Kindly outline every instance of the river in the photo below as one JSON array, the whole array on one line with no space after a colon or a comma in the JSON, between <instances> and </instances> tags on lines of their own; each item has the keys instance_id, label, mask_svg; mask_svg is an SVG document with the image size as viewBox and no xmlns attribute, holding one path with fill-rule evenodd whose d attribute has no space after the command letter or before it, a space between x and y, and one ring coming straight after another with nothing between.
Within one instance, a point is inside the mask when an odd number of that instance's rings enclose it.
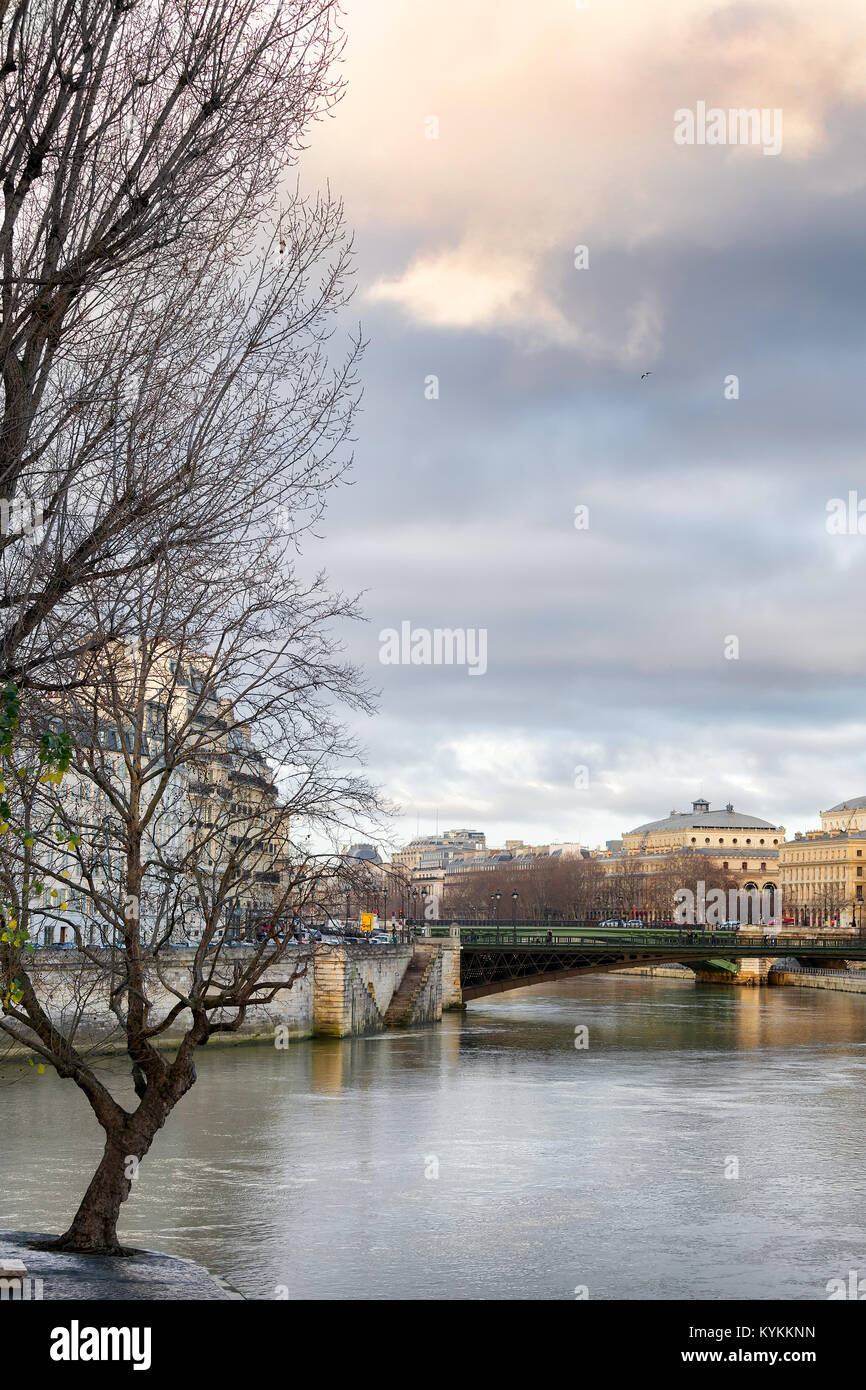
<instances>
[{"instance_id":1,"label":"river","mask_svg":"<svg viewBox=\"0 0 866 1390\"><path fill-rule=\"evenodd\" d=\"M249 1298L573 1298L585 1289L591 1299L823 1299L827 1280L866 1270L864 1131L866 1068L866 997L821 991L708 987L610 974L506 994L446 1016L441 1026L356 1040L299 1042L282 1051L266 1046L210 1047L200 1055L199 1082L174 1113L142 1167L120 1225L126 1243L161 1249L203 1262ZM0 1070L0 1228L62 1230L102 1148L87 1106L72 1083L7 1063ZM588 1048L574 1047L580 1027L588 1029ZM120 1063L106 1058L102 1074L111 1078Z\"/></svg>"}]
</instances>

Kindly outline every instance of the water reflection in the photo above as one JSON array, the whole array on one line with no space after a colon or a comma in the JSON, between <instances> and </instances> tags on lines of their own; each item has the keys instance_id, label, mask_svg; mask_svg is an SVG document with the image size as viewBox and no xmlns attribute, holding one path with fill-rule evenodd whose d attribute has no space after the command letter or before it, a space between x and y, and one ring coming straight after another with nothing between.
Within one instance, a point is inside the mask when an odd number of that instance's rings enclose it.
<instances>
[{"instance_id":1,"label":"water reflection","mask_svg":"<svg viewBox=\"0 0 866 1390\"><path fill-rule=\"evenodd\" d=\"M282 1052L270 1047L207 1049L201 1056L199 1083L174 1114L144 1166L125 1214L122 1238L202 1260L251 1297L270 1298L284 1285L293 1297L572 1297L576 1285L587 1284L592 1298L822 1298L827 1279L866 1266L861 1210L865 999L828 992L710 988L601 975L503 996L448 1017L441 1028L342 1042L297 1043ZM8 1068L0 1082L3 1167L17 1177L0 1196L0 1225L58 1228L67 1220L101 1145L74 1086L30 1072L12 1085ZM575 1026L589 1028L589 1049L574 1049ZM731 1156L739 1162L739 1179L723 1176Z\"/></svg>"}]
</instances>

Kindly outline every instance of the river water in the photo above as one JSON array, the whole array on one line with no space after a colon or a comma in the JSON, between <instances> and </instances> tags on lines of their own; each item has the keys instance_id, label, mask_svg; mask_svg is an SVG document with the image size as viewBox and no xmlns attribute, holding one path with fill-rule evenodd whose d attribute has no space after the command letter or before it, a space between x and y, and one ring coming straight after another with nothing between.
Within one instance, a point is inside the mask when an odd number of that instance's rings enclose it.
<instances>
[{"instance_id":1,"label":"river water","mask_svg":"<svg viewBox=\"0 0 866 1390\"><path fill-rule=\"evenodd\" d=\"M591 1299L826 1298L827 1280L866 1270L864 1127L866 1103L866 997L821 991L726 989L611 974L505 994L447 1016L440 1027L355 1040L301 1042L281 1051L265 1046L209 1048L200 1055L199 1080L155 1141L125 1208L120 1235L131 1244L158 1248L203 1262L250 1298L572 1298L584 1288ZM102 1147L88 1108L72 1083L7 1064L0 1071L0 1227L57 1230L67 1222ZM580 1027L588 1028L588 1048L574 1047ZM102 1071L110 1078L119 1064L107 1058Z\"/></svg>"}]
</instances>

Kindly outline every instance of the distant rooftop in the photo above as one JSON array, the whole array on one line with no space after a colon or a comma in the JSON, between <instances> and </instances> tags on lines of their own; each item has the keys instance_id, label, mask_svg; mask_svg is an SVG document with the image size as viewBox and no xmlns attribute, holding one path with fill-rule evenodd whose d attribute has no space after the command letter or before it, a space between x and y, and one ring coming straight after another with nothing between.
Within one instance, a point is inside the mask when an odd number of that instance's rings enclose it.
<instances>
[{"instance_id":1,"label":"distant rooftop","mask_svg":"<svg viewBox=\"0 0 866 1390\"><path fill-rule=\"evenodd\" d=\"M711 810L707 801L699 799L693 802L691 811L672 811L668 817L643 824L626 833L630 835L691 828L700 829L735 829L780 830L782 828L753 815L735 812L732 804L728 803L724 809Z\"/></svg>"},{"instance_id":2,"label":"distant rooftop","mask_svg":"<svg viewBox=\"0 0 866 1390\"><path fill-rule=\"evenodd\" d=\"M826 812L821 813L826 814L848 811L853 811L866 808L866 795L861 797L851 798L831 808Z\"/></svg>"},{"instance_id":3,"label":"distant rooftop","mask_svg":"<svg viewBox=\"0 0 866 1390\"><path fill-rule=\"evenodd\" d=\"M346 852L346 858L370 862L381 863L382 861L378 852L373 844L363 843L352 845Z\"/></svg>"}]
</instances>

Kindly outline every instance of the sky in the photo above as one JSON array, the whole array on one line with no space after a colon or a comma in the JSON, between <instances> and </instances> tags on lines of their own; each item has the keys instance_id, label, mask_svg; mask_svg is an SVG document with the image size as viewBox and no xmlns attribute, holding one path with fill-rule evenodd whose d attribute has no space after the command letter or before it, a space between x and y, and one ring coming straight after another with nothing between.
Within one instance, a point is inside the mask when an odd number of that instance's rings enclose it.
<instances>
[{"instance_id":1,"label":"sky","mask_svg":"<svg viewBox=\"0 0 866 1390\"><path fill-rule=\"evenodd\" d=\"M357 249L354 313L368 338L352 485L333 500L314 556L348 592L363 591L364 622L345 632L348 651L379 692L377 715L354 722L372 776L400 809L387 844L457 825L483 830L489 842L568 840L594 845L703 796L796 830L817 826L819 810L866 791L866 627L862 620L866 557L864 434L866 8L857 3L724 4L693 0L441 0L434 7L394 0L351 0L344 6L346 95L332 118L313 128L301 182L329 184L343 199ZM486 631L487 669L473 676L466 665L382 664L382 632L410 628ZM724 143L676 143L675 130L700 107L724 112ZM733 143L729 109L762 110L782 142Z\"/></svg>"}]
</instances>

